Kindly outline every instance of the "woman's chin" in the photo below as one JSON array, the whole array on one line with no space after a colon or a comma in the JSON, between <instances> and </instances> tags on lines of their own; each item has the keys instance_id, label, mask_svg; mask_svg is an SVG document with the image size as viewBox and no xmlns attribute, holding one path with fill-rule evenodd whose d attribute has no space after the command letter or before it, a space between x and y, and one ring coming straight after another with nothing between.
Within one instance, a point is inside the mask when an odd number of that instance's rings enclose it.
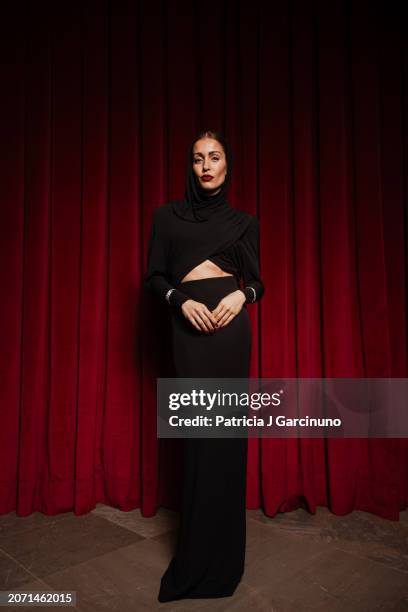
<instances>
[{"instance_id":1,"label":"woman's chin","mask_svg":"<svg viewBox=\"0 0 408 612\"><path fill-rule=\"evenodd\" d=\"M221 186L213 187L208 185L203 182L202 184L201 182L201 187L203 190L204 191L209 194L213 194L218 191L219 191L220 187Z\"/></svg>"}]
</instances>

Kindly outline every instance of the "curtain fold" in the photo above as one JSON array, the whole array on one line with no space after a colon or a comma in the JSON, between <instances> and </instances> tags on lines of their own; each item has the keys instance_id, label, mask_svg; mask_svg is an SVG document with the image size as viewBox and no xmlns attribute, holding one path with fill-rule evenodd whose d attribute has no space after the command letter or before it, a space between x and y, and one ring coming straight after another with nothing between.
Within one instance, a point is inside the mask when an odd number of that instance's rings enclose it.
<instances>
[{"instance_id":1,"label":"curtain fold","mask_svg":"<svg viewBox=\"0 0 408 612\"><path fill-rule=\"evenodd\" d=\"M80 11L57 16L51 4L26 3L24 17L13 15L2 23L2 144L0 230L2 300L0 304L0 512L87 513L100 501L126 511L140 506L143 516L152 516L160 505L177 508L180 488L180 446L177 441L156 439L156 376L173 376L168 310L142 291L152 211L159 205L184 194L185 149L195 133L204 127L224 130L235 154L230 198L235 206L258 216L260 223L261 273L267 290L260 304L249 307L253 336L251 377L407 377L408 88L407 47L398 13L367 2L235 2L224 0L207 11L186 0L169 3L156 0L102 4L89 0ZM408 443L406 439L290 440L250 439L247 508L262 507L269 516L303 506L312 511L325 505L338 515L362 509L393 520L408 503Z\"/></svg>"}]
</instances>

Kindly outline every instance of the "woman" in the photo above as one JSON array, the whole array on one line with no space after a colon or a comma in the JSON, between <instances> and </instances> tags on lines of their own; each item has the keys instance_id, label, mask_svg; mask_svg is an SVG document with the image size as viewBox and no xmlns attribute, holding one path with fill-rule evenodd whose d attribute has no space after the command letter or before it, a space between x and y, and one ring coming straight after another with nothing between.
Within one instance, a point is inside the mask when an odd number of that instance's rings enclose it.
<instances>
[{"instance_id":1,"label":"woman","mask_svg":"<svg viewBox=\"0 0 408 612\"><path fill-rule=\"evenodd\" d=\"M232 208L225 197L232 169L232 156L228 145L218 133L204 130L193 142L188 152L186 198L160 206L154 211L145 283L162 301L166 300L171 307L173 354L177 377L248 378L251 352L251 330L246 304L260 300L265 290L259 274L258 251L259 231L257 218L245 212ZM177 550L162 578L158 600L162 602L186 598L202 598L223 597L232 595L241 579L244 568L246 528L245 511L247 438L185 438L184 443L183 495ZM240 288L241 277L244 287Z\"/></svg>"}]
</instances>

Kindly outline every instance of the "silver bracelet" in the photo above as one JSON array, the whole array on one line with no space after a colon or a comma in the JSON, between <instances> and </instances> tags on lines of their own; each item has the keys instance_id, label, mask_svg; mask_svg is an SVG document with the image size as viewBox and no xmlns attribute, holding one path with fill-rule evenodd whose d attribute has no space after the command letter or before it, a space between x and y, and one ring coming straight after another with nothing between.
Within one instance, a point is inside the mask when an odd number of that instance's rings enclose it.
<instances>
[{"instance_id":1,"label":"silver bracelet","mask_svg":"<svg viewBox=\"0 0 408 612\"><path fill-rule=\"evenodd\" d=\"M175 291L175 288L173 288L169 289L166 293L165 298L170 305L170 296L173 291Z\"/></svg>"},{"instance_id":2,"label":"silver bracelet","mask_svg":"<svg viewBox=\"0 0 408 612\"><path fill-rule=\"evenodd\" d=\"M256 300L256 293L255 289L251 286L246 286L245 288L247 289L248 288L252 290L254 294L253 299L252 298L251 303L255 302Z\"/></svg>"}]
</instances>

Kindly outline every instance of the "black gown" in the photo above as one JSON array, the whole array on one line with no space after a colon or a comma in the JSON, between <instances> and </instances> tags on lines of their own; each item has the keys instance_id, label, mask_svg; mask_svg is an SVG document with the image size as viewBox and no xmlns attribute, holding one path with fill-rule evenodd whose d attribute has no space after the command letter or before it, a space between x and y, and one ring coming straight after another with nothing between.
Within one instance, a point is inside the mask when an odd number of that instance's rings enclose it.
<instances>
[{"instance_id":1,"label":"black gown","mask_svg":"<svg viewBox=\"0 0 408 612\"><path fill-rule=\"evenodd\" d=\"M163 602L187 598L210 598L231 596L240 582L244 569L246 533L246 517L245 508L246 492L247 438L185 438L183 454L183 488L181 512L176 551L161 580L158 601ZM166 291L175 288L173 301L169 301L171 308L173 355L177 377L186 378L248 378L251 353L251 333L249 316L245 303L239 314L227 325L210 334L198 330L182 315L181 304L189 298L205 303L212 311L224 296L240 288L239 279L243 278L248 295L247 303L254 296L259 300L264 291L258 268L258 225L255 216L239 241L218 252L191 252L192 257L181 265L173 267L173 275L168 273L168 258L172 251L163 229L169 226L168 211L161 207L164 221L161 225L156 215L150 240L149 255L149 270L146 280L148 287L164 298ZM230 275L175 283L193 267L208 258ZM190 233L186 240L194 240Z\"/></svg>"},{"instance_id":2,"label":"black gown","mask_svg":"<svg viewBox=\"0 0 408 612\"><path fill-rule=\"evenodd\" d=\"M245 503L246 491L247 438L184 438L183 493L180 523L176 553L161 580L159 601L163 602L181 598L197 598L220 597L232 595L240 580L244 569L246 525ZM172 316L173 352L177 376L184 377L247 377L251 350L251 332L248 312L245 305L240 312L227 326L209 334L198 332L177 310ZM195 300L204 302L211 311L223 296L237 289L238 285L234 275L189 281L181 283L182 291Z\"/></svg>"}]
</instances>

